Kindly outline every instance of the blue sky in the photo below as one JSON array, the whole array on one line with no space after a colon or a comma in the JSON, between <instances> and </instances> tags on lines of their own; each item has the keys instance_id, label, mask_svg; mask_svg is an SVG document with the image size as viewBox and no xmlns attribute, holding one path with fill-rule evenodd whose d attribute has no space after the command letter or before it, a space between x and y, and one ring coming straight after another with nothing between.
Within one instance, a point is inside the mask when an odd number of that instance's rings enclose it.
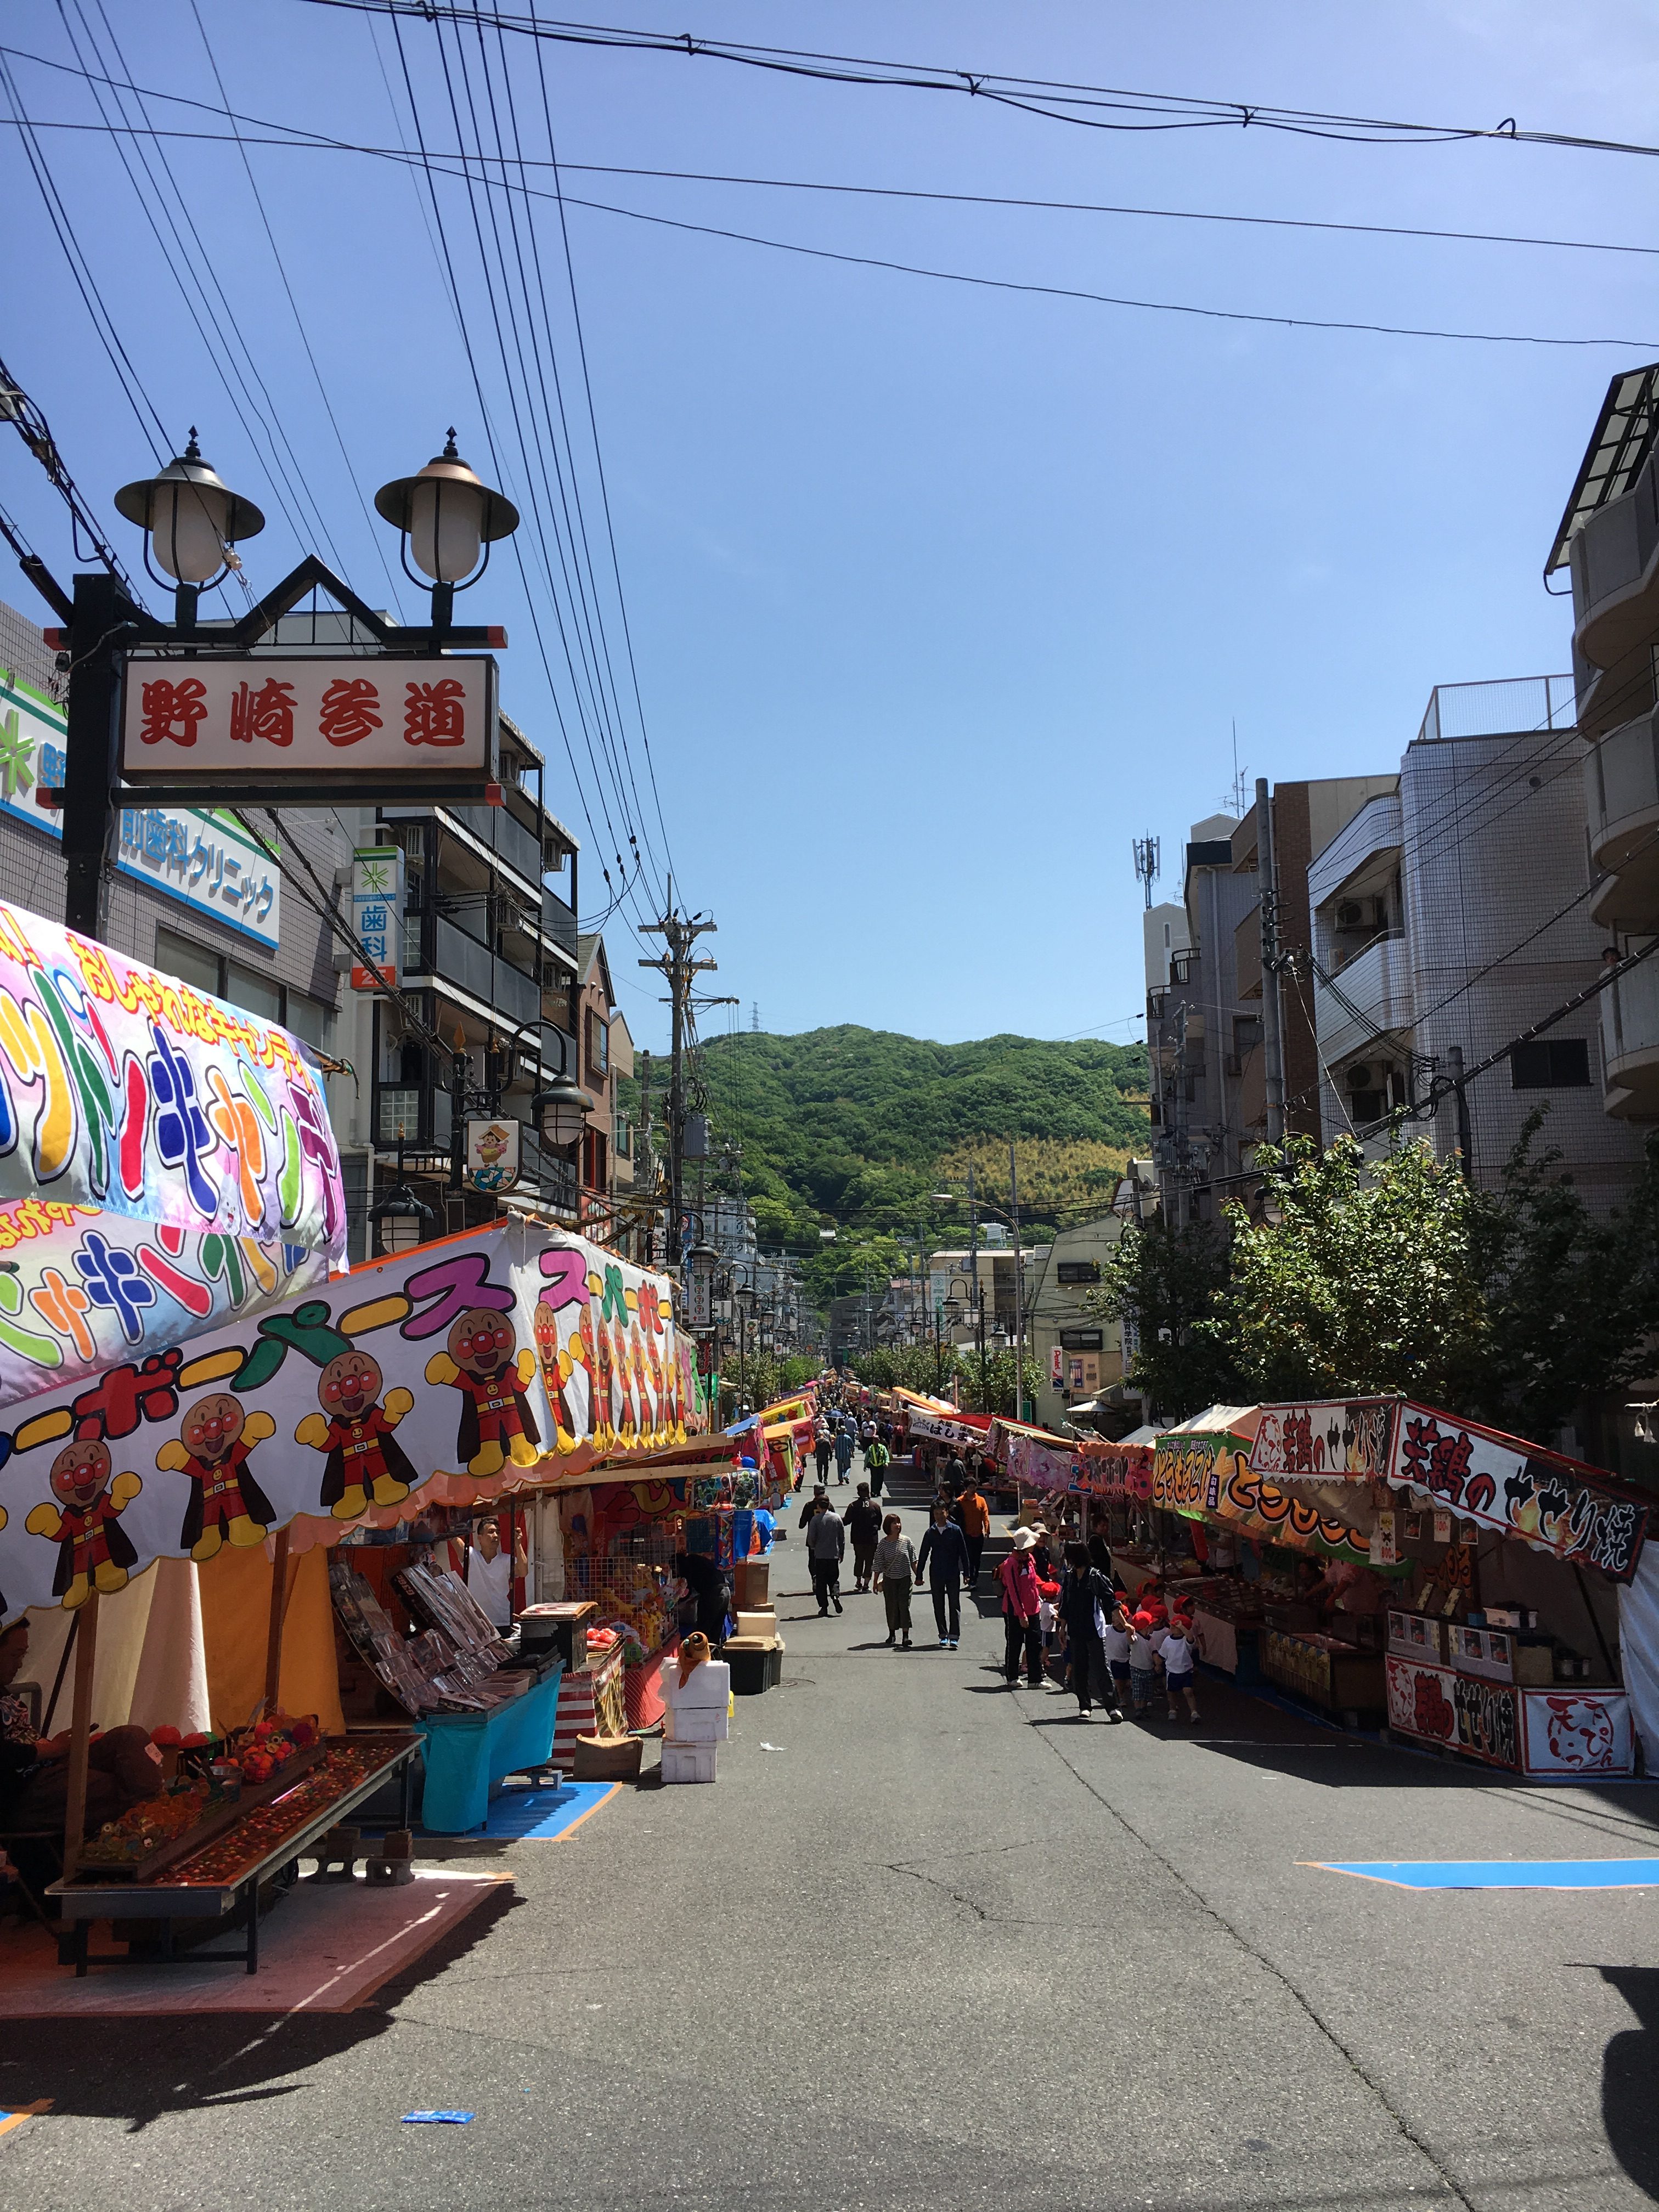
<instances>
[{"instance_id":1,"label":"blue sky","mask_svg":"<svg viewBox=\"0 0 1659 2212\"><path fill-rule=\"evenodd\" d=\"M783 240L1003 278L1257 313L1629 341L1583 350L1289 331L971 288L812 258L568 207L569 243L620 570L666 835L657 823L612 586L556 205L536 202L534 239L587 532L629 758L591 703L586 737L543 591L551 691L514 559L501 556L465 609L509 626L503 697L549 756L553 805L584 842L584 914L604 903L599 855L647 846L641 879L605 928L623 1006L639 1042L658 1044L665 1024L625 917L649 908L669 849L684 900L717 916L717 980L778 1031L851 1021L952 1041L1000 1030L1133 1037L1142 981L1131 836L1157 830L1173 861L1188 822L1216 808L1239 761L1279 779L1393 768L1433 684L1565 668L1570 625L1539 574L1607 378L1659 353L1658 263L1628 256L801 193L566 172L568 194ZM810 83L708 61L553 46L545 62L560 161L1636 243L1655 240L1659 161L1516 145L1359 146L1255 131L1097 133L953 96ZM1641 9L1496 0L1364 11L1291 5L750 5L621 1L607 21L738 40L1344 112L1649 138L1659 105L1659 23ZM234 145L168 140L166 151L224 296L200 312L219 334L234 312L309 494L356 587L385 605L392 542L358 498L436 452L449 422L486 475L489 443L418 176L372 156L252 145L249 156L338 431L329 422ZM207 453L272 520L246 557L257 591L319 539L263 441L266 398L239 372L246 430L180 303L176 243L158 244L107 136L57 129L38 140L122 343L171 440L195 421ZM9 125L0 130L8 252L7 362L48 415L71 472L135 567L138 546L108 495L153 465ZM234 109L382 148L410 128L396 46L359 15L282 0L201 11ZM531 510L513 426L541 404L523 324L486 279L462 186L440 181L440 212L506 489ZM127 0L109 16L137 84L212 102L216 86L191 0ZM73 567L64 513L19 443L0 445L0 497L54 566ZM457 143L431 27L410 22L404 46L428 146ZM97 120L85 83L12 58L26 112L40 119ZM528 150L547 150L534 57L509 40L510 89ZM13 47L74 60L56 9L11 15ZM222 131L210 113L149 103L156 125Z\"/></svg>"}]
</instances>

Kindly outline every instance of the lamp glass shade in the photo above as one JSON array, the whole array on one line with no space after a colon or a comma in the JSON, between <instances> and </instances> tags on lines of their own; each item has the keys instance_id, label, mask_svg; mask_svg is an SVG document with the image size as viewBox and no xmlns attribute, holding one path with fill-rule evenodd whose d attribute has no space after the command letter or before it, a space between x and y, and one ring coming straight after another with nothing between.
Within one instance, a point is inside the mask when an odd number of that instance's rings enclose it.
<instances>
[{"instance_id":1,"label":"lamp glass shade","mask_svg":"<svg viewBox=\"0 0 1659 2212\"><path fill-rule=\"evenodd\" d=\"M410 555L418 568L436 583L459 584L471 574L479 561L487 495L482 488L443 478L421 477L411 485L409 501L409 540Z\"/></svg>"},{"instance_id":2,"label":"lamp glass shade","mask_svg":"<svg viewBox=\"0 0 1659 2212\"><path fill-rule=\"evenodd\" d=\"M420 1210L402 1211L389 1211L380 1218L380 1229L382 1248L389 1253L397 1254L412 1250L422 1242L423 1215Z\"/></svg>"},{"instance_id":3,"label":"lamp glass shade","mask_svg":"<svg viewBox=\"0 0 1659 2212\"><path fill-rule=\"evenodd\" d=\"M537 1094L532 1104L544 1142L556 1149L566 1149L581 1138L586 1126L589 1108L586 1096L566 1079L562 1079L548 1090Z\"/></svg>"},{"instance_id":4,"label":"lamp glass shade","mask_svg":"<svg viewBox=\"0 0 1659 2212\"><path fill-rule=\"evenodd\" d=\"M157 484L150 522L154 558L165 573L179 582L201 585L217 574L224 562L224 544L228 533L229 499L223 489L185 482L164 482Z\"/></svg>"}]
</instances>

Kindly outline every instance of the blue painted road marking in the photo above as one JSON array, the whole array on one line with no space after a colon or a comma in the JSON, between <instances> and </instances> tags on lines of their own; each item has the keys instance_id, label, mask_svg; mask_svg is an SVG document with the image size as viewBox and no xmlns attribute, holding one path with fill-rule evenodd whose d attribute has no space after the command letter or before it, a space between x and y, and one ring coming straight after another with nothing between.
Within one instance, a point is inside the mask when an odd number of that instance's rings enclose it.
<instances>
[{"instance_id":1,"label":"blue painted road marking","mask_svg":"<svg viewBox=\"0 0 1659 2212\"><path fill-rule=\"evenodd\" d=\"M1299 1863L1413 1890L1528 1889L1584 1890L1659 1887L1659 1857L1527 1862L1523 1861L1303 1863Z\"/></svg>"}]
</instances>

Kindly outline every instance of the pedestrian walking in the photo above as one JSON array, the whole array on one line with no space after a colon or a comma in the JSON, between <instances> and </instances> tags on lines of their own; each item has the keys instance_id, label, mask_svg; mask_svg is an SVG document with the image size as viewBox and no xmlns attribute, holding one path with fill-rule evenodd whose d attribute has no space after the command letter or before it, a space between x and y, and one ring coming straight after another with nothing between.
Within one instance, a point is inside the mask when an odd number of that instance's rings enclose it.
<instances>
[{"instance_id":1,"label":"pedestrian walking","mask_svg":"<svg viewBox=\"0 0 1659 2212\"><path fill-rule=\"evenodd\" d=\"M878 1434L866 1449L865 1463L872 1497L880 1498L891 1458L890 1449Z\"/></svg>"},{"instance_id":2,"label":"pedestrian walking","mask_svg":"<svg viewBox=\"0 0 1659 2212\"><path fill-rule=\"evenodd\" d=\"M976 1589L985 1540L989 1530L990 1515L987 1501L970 1477L968 1486L958 1498L958 1523L963 1533L969 1560L968 1587L970 1592Z\"/></svg>"},{"instance_id":3,"label":"pedestrian walking","mask_svg":"<svg viewBox=\"0 0 1659 2212\"><path fill-rule=\"evenodd\" d=\"M1067 1545L1059 1607L1068 1636L1072 1688L1077 1698L1080 1717L1089 1717L1097 1693L1113 1723L1121 1720L1104 1644L1104 1632L1120 1611L1109 1580L1091 1565L1087 1546L1080 1541Z\"/></svg>"},{"instance_id":4,"label":"pedestrian walking","mask_svg":"<svg viewBox=\"0 0 1659 2212\"><path fill-rule=\"evenodd\" d=\"M1032 1554L1036 1540L1029 1528L1016 1529L1011 1551L998 1570L1006 1637L1004 1672L1008 1686L1014 1686L1018 1680L1023 1654L1028 1686L1041 1687L1044 1679L1040 1624L1041 1589Z\"/></svg>"},{"instance_id":5,"label":"pedestrian walking","mask_svg":"<svg viewBox=\"0 0 1659 2212\"><path fill-rule=\"evenodd\" d=\"M896 1636L902 1632L903 1650L912 1649L910 1598L918 1571L915 1547L902 1535L901 1517L896 1513L886 1516L874 1559L874 1586L884 1594L887 1624L886 1644L894 1647Z\"/></svg>"},{"instance_id":6,"label":"pedestrian walking","mask_svg":"<svg viewBox=\"0 0 1659 2212\"><path fill-rule=\"evenodd\" d=\"M945 1466L942 1486L953 1498L968 1485L968 1473L966 1465L957 1450L953 1447Z\"/></svg>"},{"instance_id":7,"label":"pedestrian walking","mask_svg":"<svg viewBox=\"0 0 1659 2212\"><path fill-rule=\"evenodd\" d=\"M827 1615L832 1602L837 1615L843 1611L839 1589L840 1567L846 1547L846 1528L826 1498L820 1501L806 1530L806 1547L812 1583L820 1615Z\"/></svg>"},{"instance_id":8,"label":"pedestrian walking","mask_svg":"<svg viewBox=\"0 0 1659 2212\"><path fill-rule=\"evenodd\" d=\"M854 1435L850 1425L842 1428L835 1438L834 1451L839 1485L845 1486L849 1480L849 1472L854 1451Z\"/></svg>"},{"instance_id":9,"label":"pedestrian walking","mask_svg":"<svg viewBox=\"0 0 1659 2212\"><path fill-rule=\"evenodd\" d=\"M969 1567L966 1544L960 1529L951 1521L944 1499L935 1501L930 1524L924 1535L917 1563L918 1575L927 1571L941 1649L957 1649L959 1644L961 1588Z\"/></svg>"},{"instance_id":10,"label":"pedestrian walking","mask_svg":"<svg viewBox=\"0 0 1659 2212\"><path fill-rule=\"evenodd\" d=\"M1105 1625L1101 1635L1103 1652L1109 1674L1109 1705L1117 1710L1121 1719L1122 1705L1130 1690L1129 1656L1132 1638L1131 1623L1121 1594L1115 1591L1115 1603L1105 1608Z\"/></svg>"},{"instance_id":11,"label":"pedestrian walking","mask_svg":"<svg viewBox=\"0 0 1659 2212\"><path fill-rule=\"evenodd\" d=\"M827 1489L822 1482L817 1486L799 1516L799 1527L804 1533L809 1527L811 1520L822 1504L827 1504Z\"/></svg>"},{"instance_id":12,"label":"pedestrian walking","mask_svg":"<svg viewBox=\"0 0 1659 2212\"><path fill-rule=\"evenodd\" d=\"M1169 1720L1178 1720L1177 1695L1185 1697L1189 1724L1196 1724L1200 1718L1195 1695L1195 1650L1192 1640L1190 1620L1186 1614L1176 1612L1159 1652L1164 1672Z\"/></svg>"},{"instance_id":13,"label":"pedestrian walking","mask_svg":"<svg viewBox=\"0 0 1659 2212\"><path fill-rule=\"evenodd\" d=\"M705 1555L680 1552L675 1555L674 1570L696 1602L696 1631L705 1636L716 1656L724 1642L732 1594L732 1584L715 1560Z\"/></svg>"},{"instance_id":14,"label":"pedestrian walking","mask_svg":"<svg viewBox=\"0 0 1659 2212\"><path fill-rule=\"evenodd\" d=\"M820 1413L814 1431L814 1451L817 1480L820 1486L825 1485L833 1447L833 1431L827 1417Z\"/></svg>"},{"instance_id":15,"label":"pedestrian walking","mask_svg":"<svg viewBox=\"0 0 1659 2212\"><path fill-rule=\"evenodd\" d=\"M875 1551L882 1527L882 1510L872 1498L869 1483L859 1483L854 1500L847 1511L845 1526L853 1547L855 1591L866 1591L870 1589Z\"/></svg>"}]
</instances>

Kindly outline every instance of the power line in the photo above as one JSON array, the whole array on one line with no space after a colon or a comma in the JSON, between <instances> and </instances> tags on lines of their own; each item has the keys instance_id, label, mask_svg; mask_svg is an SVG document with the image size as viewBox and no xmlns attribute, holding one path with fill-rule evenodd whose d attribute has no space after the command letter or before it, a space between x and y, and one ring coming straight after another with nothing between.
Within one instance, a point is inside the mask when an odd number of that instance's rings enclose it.
<instances>
[{"instance_id":1,"label":"power line","mask_svg":"<svg viewBox=\"0 0 1659 2212\"><path fill-rule=\"evenodd\" d=\"M514 155L512 167L902 200L1449 242L1492 244L1553 250L1659 257L1659 246L1625 242L1287 216L983 193L550 159ZM263 145L302 151L335 151L411 164L410 149L345 140L307 127L257 117L157 88L143 88L144 97L217 113L271 135L164 129L158 135L195 143ZM32 128L77 131L131 131L133 126L35 117ZM27 50L0 46L0 52L78 76L88 73ZM434 162L471 159L489 163L491 156L431 149Z\"/></svg>"},{"instance_id":2,"label":"power line","mask_svg":"<svg viewBox=\"0 0 1659 2212\"><path fill-rule=\"evenodd\" d=\"M1087 289L989 276L778 240L727 228L646 212L567 194L566 204L656 226L752 245L821 260L1017 294L1073 300L1143 312L1175 314L1231 323L1492 344L1518 344L1573 349L1607 348L1652 350L1659 340L1620 337L1569 337L1553 334L1498 332L1394 325L1356 319L1280 314L1103 294ZM308 5L355 5L358 0L308 0Z\"/></svg>"},{"instance_id":3,"label":"power line","mask_svg":"<svg viewBox=\"0 0 1659 2212\"><path fill-rule=\"evenodd\" d=\"M1252 128L1362 143L1448 143L1481 140L1646 156L1659 155L1659 146L1522 129L1510 117L1494 126L1436 124L1284 107L1246 100L1141 91L926 64L912 64L540 18L495 11L486 19L514 33L560 43L673 54L684 58L709 59L815 81L960 94L1089 128L1137 131L1214 128ZM310 4L435 21L461 14L437 0L310 0Z\"/></svg>"}]
</instances>

